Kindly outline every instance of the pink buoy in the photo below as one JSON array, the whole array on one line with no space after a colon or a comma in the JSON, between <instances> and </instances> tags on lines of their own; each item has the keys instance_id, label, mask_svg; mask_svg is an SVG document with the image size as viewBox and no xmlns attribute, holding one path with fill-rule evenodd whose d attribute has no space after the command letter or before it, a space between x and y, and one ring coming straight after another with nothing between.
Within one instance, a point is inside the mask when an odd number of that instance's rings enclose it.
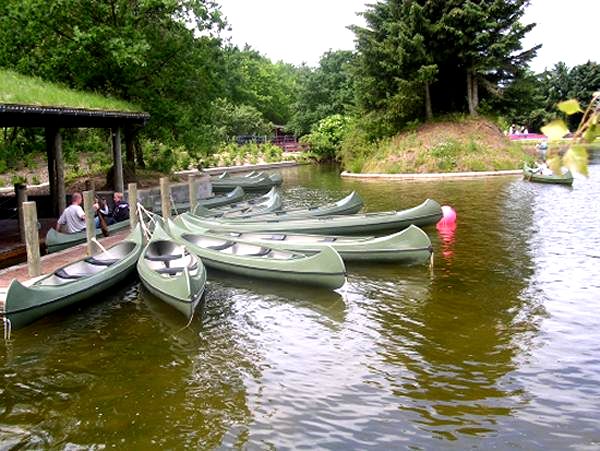
<instances>
[{"instance_id":1,"label":"pink buoy","mask_svg":"<svg viewBox=\"0 0 600 451\"><path fill-rule=\"evenodd\" d=\"M445 205L441 207L442 211L442 217L436 226L438 230L441 229L452 228L456 226L457 215L455 210L451 206Z\"/></svg>"}]
</instances>

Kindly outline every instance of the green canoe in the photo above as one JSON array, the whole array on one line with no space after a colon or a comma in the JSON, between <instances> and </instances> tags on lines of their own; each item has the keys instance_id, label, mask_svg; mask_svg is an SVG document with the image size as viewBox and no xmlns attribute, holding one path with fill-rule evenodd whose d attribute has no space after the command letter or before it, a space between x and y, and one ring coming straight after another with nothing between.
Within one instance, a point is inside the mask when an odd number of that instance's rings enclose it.
<instances>
[{"instance_id":1,"label":"green canoe","mask_svg":"<svg viewBox=\"0 0 600 451\"><path fill-rule=\"evenodd\" d=\"M197 207L195 210L195 215L202 218L243 218L255 215L268 214L280 210L282 206L282 202L280 194L276 192L263 201L264 202L255 203L242 207L236 209L232 208L222 210L208 209L201 207Z\"/></svg>"},{"instance_id":2,"label":"green canoe","mask_svg":"<svg viewBox=\"0 0 600 451\"><path fill-rule=\"evenodd\" d=\"M238 186L228 193L211 197L207 199L199 199L196 206L210 209L213 208L217 208L238 202L245 196L244 189ZM190 210L190 202L177 202L172 209L172 214L177 214ZM161 212L161 207L160 203L156 203L151 210L157 212Z\"/></svg>"},{"instance_id":3,"label":"green canoe","mask_svg":"<svg viewBox=\"0 0 600 451\"><path fill-rule=\"evenodd\" d=\"M210 208L211 211L216 212L223 212L221 213L236 211L241 211L249 209L255 205L263 203L270 199L277 194L277 189L273 186L268 193L243 201L238 201L234 203L229 204L218 207ZM195 215L197 211L202 212L204 207L201 205L196 206Z\"/></svg>"},{"instance_id":4,"label":"green canoe","mask_svg":"<svg viewBox=\"0 0 600 451\"><path fill-rule=\"evenodd\" d=\"M248 212L239 212L234 215L228 214L219 217L224 220L261 222L265 221L278 220L284 221L296 219L304 219L336 215L347 215L356 213L360 211L363 205L363 201L357 193L353 191L351 194L336 202L319 206L304 208L281 210L270 213L253 209ZM211 215L201 215L198 216L207 217Z\"/></svg>"},{"instance_id":5,"label":"green canoe","mask_svg":"<svg viewBox=\"0 0 600 451\"><path fill-rule=\"evenodd\" d=\"M45 241L48 254L56 252L86 242L86 231L69 234L59 232L52 228L48 230ZM130 220L119 222L107 227L110 234L126 228L130 226ZM102 232L100 229L96 229L96 236L100 236Z\"/></svg>"},{"instance_id":6,"label":"green canoe","mask_svg":"<svg viewBox=\"0 0 600 451\"><path fill-rule=\"evenodd\" d=\"M3 315L10 320L12 329L20 328L38 319L64 307L89 298L123 280L135 270L135 265L142 250L143 237L139 224L127 238L103 252L92 257L82 259L67 265L39 279L29 286L25 286L16 280L12 281L7 291Z\"/></svg>"},{"instance_id":7,"label":"green canoe","mask_svg":"<svg viewBox=\"0 0 600 451\"><path fill-rule=\"evenodd\" d=\"M288 233L283 234L252 232L222 232L195 228L182 217L178 217L173 221L177 224L189 229L200 231L205 234L222 238L231 238L238 239L269 247L274 247L303 253L311 255L317 253L327 246L333 247L340 255L344 261L390 261L406 264L415 264L428 262L433 251L431 242L427 234L418 227L413 225L402 231L390 235L379 237L354 237L315 235L308 235Z\"/></svg>"},{"instance_id":8,"label":"green canoe","mask_svg":"<svg viewBox=\"0 0 600 451\"><path fill-rule=\"evenodd\" d=\"M560 175L550 174L546 175L541 173L540 169L528 167L527 165L524 165L523 172L524 179L532 182L554 184L573 185L573 176L570 170L567 170L564 174Z\"/></svg>"},{"instance_id":9,"label":"green canoe","mask_svg":"<svg viewBox=\"0 0 600 451\"><path fill-rule=\"evenodd\" d=\"M161 225L157 224L148 243L139 257L137 264L137 271L145 287L153 294L185 315L189 320L192 316L203 295L206 281L206 272L204 266L197 256L192 254L182 245L175 242L163 229Z\"/></svg>"},{"instance_id":10,"label":"green canoe","mask_svg":"<svg viewBox=\"0 0 600 451\"><path fill-rule=\"evenodd\" d=\"M283 177L278 173L274 173L270 174L263 172L259 172L253 171L243 176L232 176L229 172L225 171L217 177L215 177L215 180L222 180L226 179L231 181L236 180L244 180L264 178L269 178L274 185L281 185L283 181Z\"/></svg>"},{"instance_id":11,"label":"green canoe","mask_svg":"<svg viewBox=\"0 0 600 451\"><path fill-rule=\"evenodd\" d=\"M200 257L205 265L209 267L249 277L254 277L294 283L314 285L334 289L341 287L345 282L345 266L339 254L332 247L326 247L315 255L309 256L304 254L271 248L231 238L222 238L204 235L201 233L184 229L169 220L168 230L174 238Z\"/></svg>"},{"instance_id":12,"label":"green canoe","mask_svg":"<svg viewBox=\"0 0 600 451\"><path fill-rule=\"evenodd\" d=\"M282 182L276 178L274 180L267 176L258 177L245 178L243 177L239 178L219 177L211 180L213 191L218 192L230 190L238 186L242 187L246 191L267 191L274 186Z\"/></svg>"},{"instance_id":13,"label":"green canoe","mask_svg":"<svg viewBox=\"0 0 600 451\"><path fill-rule=\"evenodd\" d=\"M294 232L320 234L349 235L368 234L388 230L402 230L413 224L419 226L431 225L437 223L442 217L441 206L434 200L428 199L421 204L408 210L338 216L329 216L306 219L281 220L277 219L259 222L249 221L236 221L212 219L202 219L184 212L182 217L192 225L199 226L204 229L233 232Z\"/></svg>"}]
</instances>

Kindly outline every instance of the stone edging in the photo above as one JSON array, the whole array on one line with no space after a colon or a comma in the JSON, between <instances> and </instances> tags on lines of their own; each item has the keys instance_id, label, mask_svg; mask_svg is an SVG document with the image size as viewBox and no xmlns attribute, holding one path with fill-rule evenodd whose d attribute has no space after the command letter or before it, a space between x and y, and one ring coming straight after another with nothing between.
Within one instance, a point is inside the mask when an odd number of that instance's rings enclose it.
<instances>
[{"instance_id":1,"label":"stone edging","mask_svg":"<svg viewBox=\"0 0 600 451\"><path fill-rule=\"evenodd\" d=\"M450 180L454 179L477 178L489 177L522 175L522 170L501 170L497 171L475 171L467 172L445 173L412 173L397 174L375 173L352 173L345 171L341 173L341 177L360 179L372 179L395 180L425 180L446 179Z\"/></svg>"}]
</instances>

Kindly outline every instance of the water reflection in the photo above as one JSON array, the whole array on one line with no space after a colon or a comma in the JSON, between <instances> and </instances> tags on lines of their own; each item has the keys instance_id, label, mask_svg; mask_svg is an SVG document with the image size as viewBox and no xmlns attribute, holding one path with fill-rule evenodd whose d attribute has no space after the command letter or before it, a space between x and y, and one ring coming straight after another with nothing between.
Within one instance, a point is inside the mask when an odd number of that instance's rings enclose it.
<instances>
[{"instance_id":1,"label":"water reflection","mask_svg":"<svg viewBox=\"0 0 600 451\"><path fill-rule=\"evenodd\" d=\"M434 226L426 229L433 243L435 259L433 273L425 266L348 264L348 283L338 292L256 280L211 272L204 305L187 328L181 315L149 296L135 283L89 306L60 313L15 333L12 347L0 347L0 439L2 447L47 448L85 447L156 448L314 448L343 449L460 448L597 448L600 402L600 318L599 225L600 166L591 166L589 179L577 179L572 190L524 182L520 178L412 183L369 183L341 180L333 169L306 167L285 170L284 196L289 204L306 205L336 199L355 188L371 210L405 209L431 197L460 211L460 224L451 235L438 234Z\"/></svg>"}]
</instances>

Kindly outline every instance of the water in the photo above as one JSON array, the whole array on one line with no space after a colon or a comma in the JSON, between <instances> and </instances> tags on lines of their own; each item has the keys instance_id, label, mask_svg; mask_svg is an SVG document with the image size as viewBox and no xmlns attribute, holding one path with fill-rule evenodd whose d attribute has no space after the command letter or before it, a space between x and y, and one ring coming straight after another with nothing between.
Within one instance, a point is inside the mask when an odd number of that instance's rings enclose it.
<instances>
[{"instance_id":1,"label":"water","mask_svg":"<svg viewBox=\"0 0 600 451\"><path fill-rule=\"evenodd\" d=\"M539 185L512 178L461 181L397 183L341 180L333 167L285 169L284 196L290 204L310 204L338 198L355 188L371 211L412 207L428 196L455 207L460 221L455 232L440 236L434 227L427 229L436 250L433 274L426 266L350 265L347 285L335 292L239 278L212 272L204 303L189 328L181 317L132 282L86 305L67 310L14 333L12 342L0 349L0 448L136 449L215 448L272 449L361 449L435 448L600 449L600 165L591 165L589 179L577 178L573 188Z\"/></svg>"}]
</instances>

